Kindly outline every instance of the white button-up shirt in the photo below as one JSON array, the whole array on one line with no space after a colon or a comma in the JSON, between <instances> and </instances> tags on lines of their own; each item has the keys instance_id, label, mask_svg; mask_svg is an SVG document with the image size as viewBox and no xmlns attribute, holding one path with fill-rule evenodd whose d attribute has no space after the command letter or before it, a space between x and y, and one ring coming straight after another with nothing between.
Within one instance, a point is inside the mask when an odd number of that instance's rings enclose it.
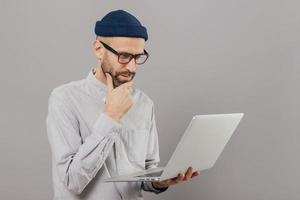
<instances>
[{"instance_id":1,"label":"white button-up shirt","mask_svg":"<svg viewBox=\"0 0 300 200\"><path fill-rule=\"evenodd\" d=\"M48 113L46 121L47 127L47 132L52 154L52 170L54 189L54 199L75 200L81 199L96 200L142 199L142 190L158 193L165 191L154 188L150 182L128 182L106 183L103 179L154 167L157 167L159 160L159 150L153 103L151 99L141 91L133 87L132 92L134 103L128 112L117 122L104 113L105 98L107 90L106 85L98 81L90 69L89 75L85 79L68 83L58 87L53 90L50 95L48 105Z\"/></svg>"}]
</instances>

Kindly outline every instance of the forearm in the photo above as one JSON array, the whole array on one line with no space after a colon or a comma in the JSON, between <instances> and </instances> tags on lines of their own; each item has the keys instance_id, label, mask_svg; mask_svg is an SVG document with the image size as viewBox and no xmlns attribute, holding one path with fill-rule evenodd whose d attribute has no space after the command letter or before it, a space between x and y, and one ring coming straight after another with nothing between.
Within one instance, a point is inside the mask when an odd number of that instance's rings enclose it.
<instances>
[{"instance_id":1,"label":"forearm","mask_svg":"<svg viewBox=\"0 0 300 200\"><path fill-rule=\"evenodd\" d=\"M72 192L76 194L80 194L86 186L94 177L102 166L110 151L114 143L115 139L118 135L117 133L120 127L120 125L106 115L107 114L102 113L96 121L93 127L91 135L86 138L84 144L71 144L67 142L71 141L63 141L63 144L59 145L64 138L63 137L57 138L53 138L53 141L57 144L53 144L52 151L54 151L55 157L55 161L59 175L61 180L68 189ZM76 151L64 150L68 146L73 146L76 148L77 145L80 145ZM57 134L53 134L53 137L57 136ZM64 144L68 143L68 145Z\"/></svg>"}]
</instances>

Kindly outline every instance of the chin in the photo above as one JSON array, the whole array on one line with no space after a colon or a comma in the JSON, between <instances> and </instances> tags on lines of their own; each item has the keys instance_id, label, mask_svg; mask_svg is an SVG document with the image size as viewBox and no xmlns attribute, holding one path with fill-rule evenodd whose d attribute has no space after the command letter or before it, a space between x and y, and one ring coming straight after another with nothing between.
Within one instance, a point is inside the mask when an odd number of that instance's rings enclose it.
<instances>
[{"instance_id":1,"label":"chin","mask_svg":"<svg viewBox=\"0 0 300 200\"><path fill-rule=\"evenodd\" d=\"M123 82L118 81L116 82L114 82L114 86L117 87L127 82L128 81L125 82L121 81Z\"/></svg>"}]
</instances>

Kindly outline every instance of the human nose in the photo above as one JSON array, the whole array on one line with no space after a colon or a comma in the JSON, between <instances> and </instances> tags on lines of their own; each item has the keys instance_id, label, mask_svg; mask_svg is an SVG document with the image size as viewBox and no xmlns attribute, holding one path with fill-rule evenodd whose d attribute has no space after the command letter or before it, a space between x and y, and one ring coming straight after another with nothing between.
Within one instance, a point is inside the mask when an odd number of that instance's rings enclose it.
<instances>
[{"instance_id":1,"label":"human nose","mask_svg":"<svg viewBox=\"0 0 300 200\"><path fill-rule=\"evenodd\" d=\"M132 59L131 60L128 64L127 62L126 68L131 72L135 72L136 70L136 64L134 58Z\"/></svg>"}]
</instances>

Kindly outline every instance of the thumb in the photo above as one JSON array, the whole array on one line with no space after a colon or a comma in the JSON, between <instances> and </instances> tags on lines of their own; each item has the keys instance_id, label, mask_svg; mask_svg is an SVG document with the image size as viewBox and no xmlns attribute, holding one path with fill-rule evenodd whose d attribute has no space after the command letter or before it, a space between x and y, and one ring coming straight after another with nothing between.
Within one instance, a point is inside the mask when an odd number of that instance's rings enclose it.
<instances>
[{"instance_id":1,"label":"thumb","mask_svg":"<svg viewBox=\"0 0 300 200\"><path fill-rule=\"evenodd\" d=\"M106 75L107 84L108 92L110 92L114 89L113 84L112 78L110 74L109 73L105 73Z\"/></svg>"}]
</instances>

